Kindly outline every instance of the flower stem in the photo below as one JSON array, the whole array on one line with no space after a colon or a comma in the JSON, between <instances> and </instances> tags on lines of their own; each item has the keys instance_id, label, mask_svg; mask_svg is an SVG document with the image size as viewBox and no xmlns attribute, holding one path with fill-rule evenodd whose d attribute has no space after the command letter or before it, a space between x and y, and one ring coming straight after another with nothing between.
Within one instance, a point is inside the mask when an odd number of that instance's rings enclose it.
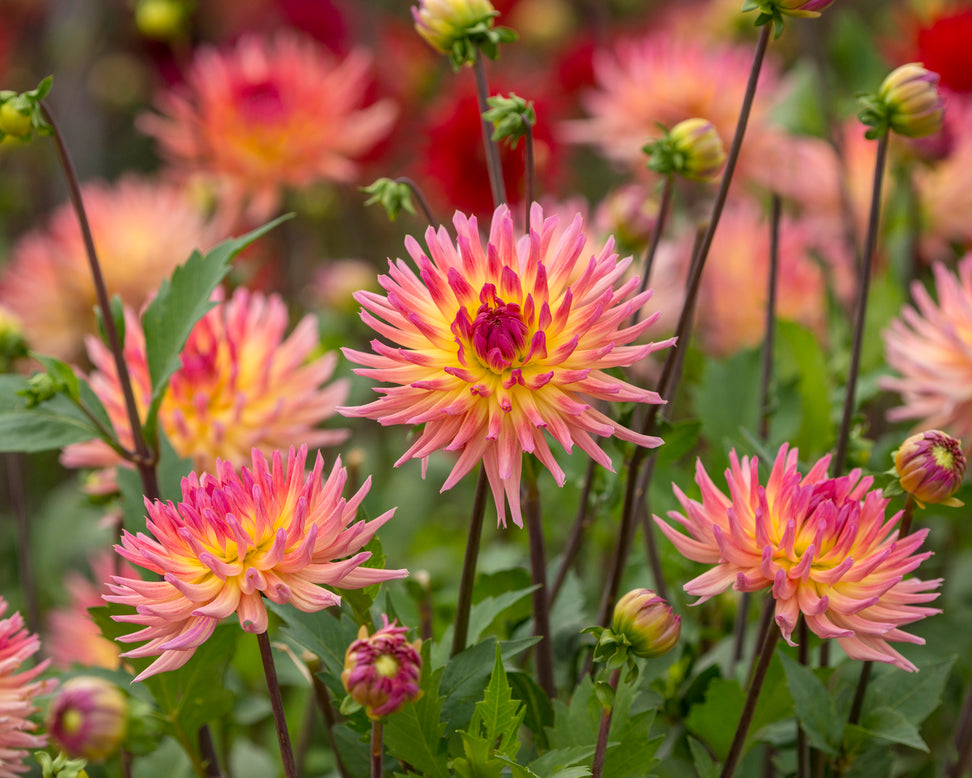
<instances>
[{"instance_id":1,"label":"flower stem","mask_svg":"<svg viewBox=\"0 0 972 778\"><path fill-rule=\"evenodd\" d=\"M337 742L333 731L336 724L335 716L328 689L321 679L314 673L312 673L312 680L315 699L323 717L329 743L335 759L336 766L341 778L351 778L341 759L337 746Z\"/></svg>"},{"instance_id":2,"label":"flower stem","mask_svg":"<svg viewBox=\"0 0 972 778\"><path fill-rule=\"evenodd\" d=\"M604 769L607 745L613 711L613 704L612 706L603 708L594 758L592 768L592 778L601 778ZM620 675L620 667L612 672L609 682L612 689L616 690Z\"/></svg>"},{"instance_id":3,"label":"flower stem","mask_svg":"<svg viewBox=\"0 0 972 778\"><path fill-rule=\"evenodd\" d=\"M810 750L806 732L798 719L796 724L797 730L797 772L798 778L810 778ZM798 662L805 667L809 664L809 635L806 620L801 616L798 627Z\"/></svg>"},{"instance_id":4,"label":"flower stem","mask_svg":"<svg viewBox=\"0 0 972 778\"><path fill-rule=\"evenodd\" d=\"M645 256L639 293L646 291L649 285L650 277L658 247L666 224L674 193L674 174L668 174L664 181L657 219L652 235L650 244ZM638 322L641 313L640 309L635 311L630 322L629 326L633 326Z\"/></svg>"},{"instance_id":5,"label":"flower stem","mask_svg":"<svg viewBox=\"0 0 972 778\"><path fill-rule=\"evenodd\" d=\"M779 263L779 243L782 200L778 194L772 195L769 266L767 286L767 296L761 378L760 401L760 424L759 433L761 440L765 442L769 438L770 406L770 390L773 368L773 353L774 347L778 267Z\"/></svg>"},{"instance_id":6,"label":"flower stem","mask_svg":"<svg viewBox=\"0 0 972 778\"><path fill-rule=\"evenodd\" d=\"M272 655L272 650L267 632L262 632L257 635L261 658L267 683L268 689L280 751L286 778L296 778L297 774L295 761L285 718L281 692Z\"/></svg>"},{"instance_id":7,"label":"flower stem","mask_svg":"<svg viewBox=\"0 0 972 778\"><path fill-rule=\"evenodd\" d=\"M213 742L211 732L208 725L204 724L198 731L197 736L204 775L208 778L223 778L223 774L220 768L219 763Z\"/></svg>"},{"instance_id":8,"label":"flower stem","mask_svg":"<svg viewBox=\"0 0 972 778\"><path fill-rule=\"evenodd\" d=\"M916 503L912 495L908 493L899 526L899 532L898 534L899 540L908 536L911 532L914 513Z\"/></svg>"},{"instance_id":9,"label":"flower stem","mask_svg":"<svg viewBox=\"0 0 972 778\"><path fill-rule=\"evenodd\" d=\"M958 753L956 760L948 769L947 774L950 778L960 778L968 769L972 761L972 686L971 684L964 701L954 739L955 747Z\"/></svg>"},{"instance_id":10,"label":"flower stem","mask_svg":"<svg viewBox=\"0 0 972 778\"><path fill-rule=\"evenodd\" d=\"M834 476L840 476L845 470L851 423L855 402L856 387L860 368L860 361L871 273L876 246L879 222L882 185L887 155L889 137L886 133L878 139L877 149L873 180L873 189L864 252L859 273L851 357L843 411L834 461Z\"/></svg>"},{"instance_id":11,"label":"flower stem","mask_svg":"<svg viewBox=\"0 0 972 778\"><path fill-rule=\"evenodd\" d=\"M402 176L395 179L396 183L407 185L418 202L419 206L428 222L434 229L438 229L440 222L436 219L426 198L418 185L412 178Z\"/></svg>"},{"instance_id":12,"label":"flower stem","mask_svg":"<svg viewBox=\"0 0 972 778\"><path fill-rule=\"evenodd\" d=\"M772 620L768 620L765 634L761 636L761 651L756 669L749 687L743 710L728 754L719 778L728 778L733 775L739 762L761 689L774 653L776 644L780 635Z\"/></svg>"},{"instance_id":13,"label":"flower stem","mask_svg":"<svg viewBox=\"0 0 972 778\"><path fill-rule=\"evenodd\" d=\"M382 778L383 772L383 749L382 745L383 727L382 722L376 719L372 721L372 726L370 750L371 762L371 778Z\"/></svg>"},{"instance_id":14,"label":"flower stem","mask_svg":"<svg viewBox=\"0 0 972 778\"><path fill-rule=\"evenodd\" d=\"M526 474L526 498L524 502L524 510L529 540L529 549L532 584L537 587L532 594L532 599L534 618L534 635L540 637L540 641L536 646L537 678L540 686L549 699L553 699L556 694L553 672L553 663L552 640L549 617L545 550L538 488L533 463L529 458L524 469Z\"/></svg>"},{"instance_id":15,"label":"flower stem","mask_svg":"<svg viewBox=\"0 0 972 778\"><path fill-rule=\"evenodd\" d=\"M487 497L488 480L484 469L481 464L477 482L460 584L451 656L454 656L465 649L468 632L469 620L476 566L479 552Z\"/></svg>"},{"instance_id":16,"label":"flower stem","mask_svg":"<svg viewBox=\"0 0 972 778\"><path fill-rule=\"evenodd\" d=\"M489 93L486 73L482 55L477 53L473 67L475 76L483 139L489 178L493 201L496 206L505 203L507 199L497 143L491 139L492 134L490 123L481 117L489 108L487 101Z\"/></svg>"},{"instance_id":17,"label":"flower stem","mask_svg":"<svg viewBox=\"0 0 972 778\"><path fill-rule=\"evenodd\" d=\"M150 450L144 438L136 401L121 342L112 314L110 302L83 202L76 172L62 135L53 116L47 107L42 104L43 116L51 127L59 161L67 183L71 202L78 220L108 344L112 354L124 398L126 410L131 428L135 456L131 459L141 477L144 496L154 501L160 497L156 470L157 454Z\"/></svg>"},{"instance_id":18,"label":"flower stem","mask_svg":"<svg viewBox=\"0 0 972 778\"><path fill-rule=\"evenodd\" d=\"M536 198L536 192L537 186L534 141L532 126L527 121L526 125L525 142L524 163L525 169L524 173L525 179L524 209L525 213L524 217L525 231L528 235L531 228L531 207Z\"/></svg>"}]
</instances>

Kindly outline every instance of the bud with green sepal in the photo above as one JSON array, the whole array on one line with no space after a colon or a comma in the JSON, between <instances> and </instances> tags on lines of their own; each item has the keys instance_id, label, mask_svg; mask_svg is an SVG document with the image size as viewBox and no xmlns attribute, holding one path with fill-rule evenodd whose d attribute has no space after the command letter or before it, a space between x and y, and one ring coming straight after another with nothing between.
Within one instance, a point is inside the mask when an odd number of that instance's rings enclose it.
<instances>
[{"instance_id":1,"label":"bud with green sepal","mask_svg":"<svg viewBox=\"0 0 972 778\"><path fill-rule=\"evenodd\" d=\"M53 78L49 76L40 83L36 89L20 93L8 90L0 90L0 141L10 138L22 141L30 140L34 132L43 135L50 134L52 130L43 115L40 103L50 90Z\"/></svg>"},{"instance_id":2,"label":"bud with green sepal","mask_svg":"<svg viewBox=\"0 0 972 778\"><path fill-rule=\"evenodd\" d=\"M390 220L394 221L403 209L414 216L415 212L411 197L411 190L407 184L383 176L366 187L361 187L360 190L372 196L365 203L366 207L378 203L385 209Z\"/></svg>"},{"instance_id":3,"label":"bud with green sepal","mask_svg":"<svg viewBox=\"0 0 972 778\"><path fill-rule=\"evenodd\" d=\"M958 508L964 504L953 496L962 483L967 464L960 441L936 429L915 434L906 439L894 454L895 469L901 491L911 495L921 508L926 504L939 504Z\"/></svg>"},{"instance_id":4,"label":"bud with green sepal","mask_svg":"<svg viewBox=\"0 0 972 778\"><path fill-rule=\"evenodd\" d=\"M506 141L511 148L516 148L520 138L524 137L536 123L536 115L533 104L511 92L508 97L501 95L492 96L486 99L490 109L483 113L483 118L492 124L494 129L491 139L496 142Z\"/></svg>"},{"instance_id":5,"label":"bud with green sepal","mask_svg":"<svg viewBox=\"0 0 972 778\"><path fill-rule=\"evenodd\" d=\"M869 139L881 138L890 131L906 137L921 138L934 134L942 128L944 116L944 101L938 89L940 75L926 69L919 63L909 63L898 67L885 78L876 94L860 96L859 101L862 109L857 115L861 121L872 128L866 134Z\"/></svg>"},{"instance_id":6,"label":"bud with green sepal","mask_svg":"<svg viewBox=\"0 0 972 778\"><path fill-rule=\"evenodd\" d=\"M87 762L83 759L69 759L64 753L59 753L57 757L53 759L45 752L36 752L35 757L40 765L43 778L88 778L88 774L85 769Z\"/></svg>"},{"instance_id":7,"label":"bud with green sepal","mask_svg":"<svg viewBox=\"0 0 972 778\"><path fill-rule=\"evenodd\" d=\"M691 180L704 181L711 181L720 175L726 160L726 152L722 141L713 123L701 118L691 118L678 123L670 130L666 130L663 138L645 145L642 150L649 155L648 168L663 175L677 174Z\"/></svg>"},{"instance_id":8,"label":"bud with green sepal","mask_svg":"<svg viewBox=\"0 0 972 778\"><path fill-rule=\"evenodd\" d=\"M758 9L759 13L754 23L757 27L773 22L774 26L775 36L779 37L782 33L785 16L808 18L819 17L824 9L832 4L835 0L745 0L742 9L743 13Z\"/></svg>"},{"instance_id":9,"label":"bud with green sepal","mask_svg":"<svg viewBox=\"0 0 972 778\"><path fill-rule=\"evenodd\" d=\"M421 0L419 6L411 9L417 32L436 50L449 56L454 69L458 70L464 65L473 63L479 50L492 59L497 59L499 44L516 41L516 33L508 28L494 27L494 18L499 14L488 0Z\"/></svg>"}]
</instances>

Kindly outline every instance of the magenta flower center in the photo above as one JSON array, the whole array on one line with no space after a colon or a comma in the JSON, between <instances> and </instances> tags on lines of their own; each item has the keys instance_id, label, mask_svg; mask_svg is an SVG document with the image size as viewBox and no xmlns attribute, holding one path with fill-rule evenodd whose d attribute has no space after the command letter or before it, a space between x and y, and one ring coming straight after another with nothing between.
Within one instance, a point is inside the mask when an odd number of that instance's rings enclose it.
<instances>
[{"instance_id":1,"label":"magenta flower center","mask_svg":"<svg viewBox=\"0 0 972 778\"><path fill-rule=\"evenodd\" d=\"M278 124L284 114L284 103L278 86L267 78L261 81L239 84L235 96L236 101L239 112L248 122L259 124Z\"/></svg>"},{"instance_id":2,"label":"magenta flower center","mask_svg":"<svg viewBox=\"0 0 972 778\"><path fill-rule=\"evenodd\" d=\"M472 325L472 343L476 354L483 363L495 372L500 373L512 367L526 343L527 327L522 317L519 305L506 303L495 297L495 304L485 303L481 306Z\"/></svg>"}]
</instances>

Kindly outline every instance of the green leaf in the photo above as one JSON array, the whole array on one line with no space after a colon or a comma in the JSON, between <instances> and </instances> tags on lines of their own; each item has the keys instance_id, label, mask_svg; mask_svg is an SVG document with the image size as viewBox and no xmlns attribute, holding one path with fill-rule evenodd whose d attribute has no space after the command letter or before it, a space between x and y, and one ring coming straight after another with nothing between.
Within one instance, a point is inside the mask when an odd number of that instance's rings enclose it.
<instances>
[{"instance_id":1,"label":"green leaf","mask_svg":"<svg viewBox=\"0 0 972 778\"><path fill-rule=\"evenodd\" d=\"M520 590L505 592L495 597L487 597L472 606L470 612L467 641L467 646L477 644L486 630L490 628L505 611L529 595L535 590L537 586L531 586ZM442 640L437 643L435 652L433 656L433 666L442 666L447 661L452 640L453 630L451 624L443 636Z\"/></svg>"},{"instance_id":2,"label":"green leaf","mask_svg":"<svg viewBox=\"0 0 972 778\"><path fill-rule=\"evenodd\" d=\"M592 762L596 746L587 745L583 746L572 746L548 751L539 758L528 764L529 769L540 776L559 775L567 768L571 768L582 763L586 764ZM578 775L590 775L590 769L582 765L583 772Z\"/></svg>"},{"instance_id":3,"label":"green leaf","mask_svg":"<svg viewBox=\"0 0 972 778\"><path fill-rule=\"evenodd\" d=\"M755 349L740 351L724 360L707 359L705 363L700 383L694 387L693 399L697 416L706 439L716 448L721 449L740 438L740 428L752 430L757 428L760 414L759 401L760 351Z\"/></svg>"},{"instance_id":4,"label":"green leaf","mask_svg":"<svg viewBox=\"0 0 972 778\"><path fill-rule=\"evenodd\" d=\"M422 698L405 706L397 712L389 716L384 724L384 745L389 754L410 765L424 775L434 778L449 778L448 762L443 738L444 726L440 721L442 702L439 692L443 669L427 672L430 665L429 640L422 647L423 672L420 685L423 692Z\"/></svg>"},{"instance_id":5,"label":"green leaf","mask_svg":"<svg viewBox=\"0 0 972 778\"><path fill-rule=\"evenodd\" d=\"M513 698L503 663L501 648L497 643L492 674L482 701L477 703L469 729L470 734L477 736L482 735L493 745L493 750L506 755L515 760L520 748L518 732L525 713L524 707L520 701Z\"/></svg>"},{"instance_id":6,"label":"green leaf","mask_svg":"<svg viewBox=\"0 0 972 778\"><path fill-rule=\"evenodd\" d=\"M793 698L795 712L812 746L832 755L838 755L843 735L844 721L838 714L833 699L825 686L808 667L804 666L785 654L780 654L786 675L787 685Z\"/></svg>"},{"instance_id":7,"label":"green leaf","mask_svg":"<svg viewBox=\"0 0 972 778\"><path fill-rule=\"evenodd\" d=\"M17 394L27 388L27 378L14 375L0 375L0 452L36 452L62 448L67 445L100 437L98 430L76 405L63 395L55 396L35 408L27 409L27 398Z\"/></svg>"},{"instance_id":8,"label":"green leaf","mask_svg":"<svg viewBox=\"0 0 972 778\"><path fill-rule=\"evenodd\" d=\"M213 307L212 294L229 271L229 262L241 251L267 232L292 216L285 215L242 236L224 241L204 255L195 251L184 264L176 268L171 278L163 281L155 297L145 310L142 319L149 372L152 388L151 404L145 420L147 431L154 433L159 406L171 376L181 366L180 353L195 324Z\"/></svg>"},{"instance_id":9,"label":"green leaf","mask_svg":"<svg viewBox=\"0 0 972 778\"><path fill-rule=\"evenodd\" d=\"M789 321L778 321L776 325L776 347L774 351L774 372L780 387L777 408L773 418L774 439L787 439L807 457L814 453L827 451L832 441L833 430L830 420L831 410L829 400L832 390L826 357L818 337L808 329Z\"/></svg>"},{"instance_id":10,"label":"green leaf","mask_svg":"<svg viewBox=\"0 0 972 778\"><path fill-rule=\"evenodd\" d=\"M903 673L898 668L888 667L871 679L865 700L865 711L889 708L899 711L911 724L919 725L940 705L944 688L956 658L950 657L921 667L919 673Z\"/></svg>"},{"instance_id":11,"label":"green leaf","mask_svg":"<svg viewBox=\"0 0 972 778\"><path fill-rule=\"evenodd\" d=\"M890 708L879 708L864 715L859 725L848 725L848 739L876 739L894 743L899 743L921 751L928 752L928 747L920 735L916 726L908 720L902 711Z\"/></svg>"},{"instance_id":12,"label":"green leaf","mask_svg":"<svg viewBox=\"0 0 972 778\"><path fill-rule=\"evenodd\" d=\"M283 621L282 633L292 638L295 642L321 659L328 672L335 678L339 678L343 668L345 653L350 644L357 638L358 626L347 613L333 607L316 613L306 613L288 605L279 605L266 600L266 607Z\"/></svg>"},{"instance_id":13,"label":"green leaf","mask_svg":"<svg viewBox=\"0 0 972 778\"><path fill-rule=\"evenodd\" d=\"M513 696L523 702L525 707L524 724L533 734L534 744L541 753L549 748L546 737L545 728L553 724L553 710L551 700L530 674L519 670L511 670L506 674L513 691ZM537 773L541 775L546 773Z\"/></svg>"},{"instance_id":14,"label":"green leaf","mask_svg":"<svg viewBox=\"0 0 972 778\"><path fill-rule=\"evenodd\" d=\"M694 765L699 778L718 778L720 772L718 767L703 744L698 740L689 736L688 741Z\"/></svg>"}]
</instances>

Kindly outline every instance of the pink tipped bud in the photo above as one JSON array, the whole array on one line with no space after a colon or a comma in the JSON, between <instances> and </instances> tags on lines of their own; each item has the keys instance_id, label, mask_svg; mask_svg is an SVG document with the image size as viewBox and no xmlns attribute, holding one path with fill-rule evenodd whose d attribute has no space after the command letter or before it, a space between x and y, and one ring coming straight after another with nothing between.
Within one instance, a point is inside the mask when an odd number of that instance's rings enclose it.
<instances>
[{"instance_id":1,"label":"pink tipped bud","mask_svg":"<svg viewBox=\"0 0 972 778\"><path fill-rule=\"evenodd\" d=\"M419 685L422 661L419 652L422 641L406 642L407 629L388 622L387 617L383 615L383 627L369 637L366 626L362 626L357 639L351 644L346 653L342 682L349 695L364 708L370 718L379 719L397 711L406 703L420 698L422 694Z\"/></svg>"},{"instance_id":2,"label":"pink tipped bud","mask_svg":"<svg viewBox=\"0 0 972 778\"><path fill-rule=\"evenodd\" d=\"M411 8L416 30L434 49L444 54L451 54L454 45L470 34L471 29L482 23L491 24L492 18L498 14L489 0L421 0L419 6Z\"/></svg>"},{"instance_id":3,"label":"pink tipped bud","mask_svg":"<svg viewBox=\"0 0 972 778\"><path fill-rule=\"evenodd\" d=\"M926 70L920 63L908 63L892 71L881 84L877 97L886 107L889 129L901 135L914 138L924 137L939 131L942 126L944 114L944 101L938 89L939 74Z\"/></svg>"},{"instance_id":4,"label":"pink tipped bud","mask_svg":"<svg viewBox=\"0 0 972 778\"><path fill-rule=\"evenodd\" d=\"M612 631L618 635L624 635L630 645L630 652L636 656L647 658L658 657L670 651L678 642L680 635L680 617L675 614L665 600L649 589L635 589L624 595L617 603L613 612Z\"/></svg>"},{"instance_id":5,"label":"pink tipped bud","mask_svg":"<svg viewBox=\"0 0 972 778\"><path fill-rule=\"evenodd\" d=\"M48 711L46 726L54 743L69 756L95 762L103 761L118 750L126 734L128 705L126 696L115 686L108 681L94 676L79 676L69 680L61 686Z\"/></svg>"},{"instance_id":6,"label":"pink tipped bud","mask_svg":"<svg viewBox=\"0 0 972 778\"><path fill-rule=\"evenodd\" d=\"M960 441L936 429L913 435L906 439L894 455L895 467L903 490L913 496L918 503L941 504L960 507L963 503L953 497L961 484L967 465Z\"/></svg>"},{"instance_id":7,"label":"pink tipped bud","mask_svg":"<svg viewBox=\"0 0 972 778\"><path fill-rule=\"evenodd\" d=\"M677 174L689 179L701 181L709 181L719 176L726 160L726 153L721 139L713 123L701 118L690 118L677 124L661 139L646 145L643 150L649 154L648 168L665 175Z\"/></svg>"}]
</instances>

